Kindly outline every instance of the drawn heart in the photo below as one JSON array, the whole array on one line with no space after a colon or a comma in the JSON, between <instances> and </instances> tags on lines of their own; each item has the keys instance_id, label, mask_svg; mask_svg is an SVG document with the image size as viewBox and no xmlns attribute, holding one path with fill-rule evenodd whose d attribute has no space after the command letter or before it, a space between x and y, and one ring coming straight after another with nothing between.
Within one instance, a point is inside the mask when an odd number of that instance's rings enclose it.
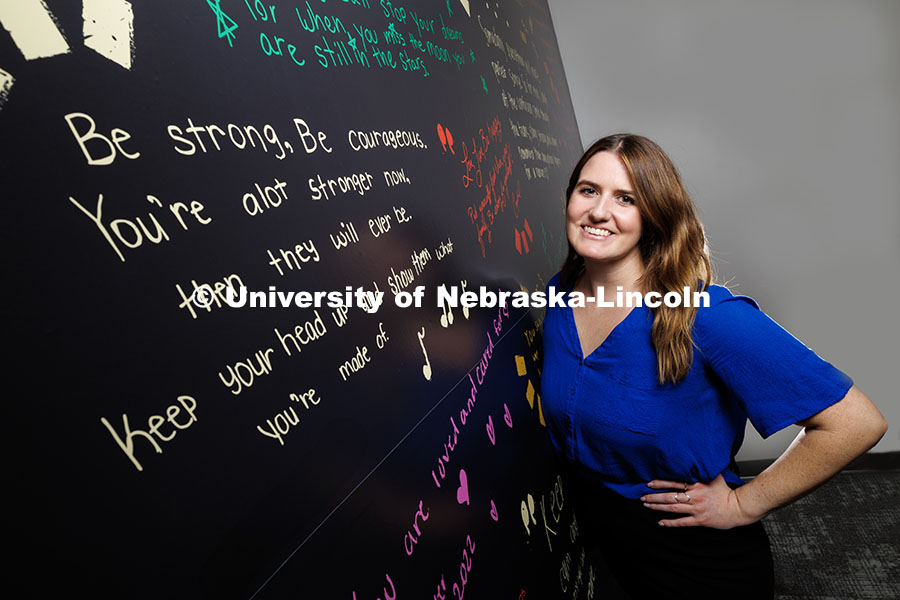
<instances>
[{"instance_id":1,"label":"drawn heart","mask_svg":"<svg viewBox=\"0 0 900 600\"><path fill-rule=\"evenodd\" d=\"M513 424L511 414L508 407L506 403L504 403L505 414L504 415L504 420L507 426L511 428L513 427Z\"/></svg>"},{"instance_id":2,"label":"drawn heart","mask_svg":"<svg viewBox=\"0 0 900 600\"><path fill-rule=\"evenodd\" d=\"M498 521L498 514L497 509L493 500L490 501L491 506L491 510L490 513L491 517L495 522Z\"/></svg>"},{"instance_id":3,"label":"drawn heart","mask_svg":"<svg viewBox=\"0 0 900 600\"><path fill-rule=\"evenodd\" d=\"M437 127L437 132L442 145L443 150L446 154L448 148L451 154L455 155L455 152L453 148L453 138L451 133L449 129L444 128L439 122L436 127Z\"/></svg>"},{"instance_id":4,"label":"drawn heart","mask_svg":"<svg viewBox=\"0 0 900 600\"><path fill-rule=\"evenodd\" d=\"M460 469L459 475L460 485L457 491L457 497L458 503L463 504L469 505L470 501L469 496L467 477L465 470Z\"/></svg>"},{"instance_id":5,"label":"drawn heart","mask_svg":"<svg viewBox=\"0 0 900 600\"><path fill-rule=\"evenodd\" d=\"M487 433L492 445L495 445L495 432L493 422L491 416L489 416L488 422L486 426Z\"/></svg>"}]
</instances>

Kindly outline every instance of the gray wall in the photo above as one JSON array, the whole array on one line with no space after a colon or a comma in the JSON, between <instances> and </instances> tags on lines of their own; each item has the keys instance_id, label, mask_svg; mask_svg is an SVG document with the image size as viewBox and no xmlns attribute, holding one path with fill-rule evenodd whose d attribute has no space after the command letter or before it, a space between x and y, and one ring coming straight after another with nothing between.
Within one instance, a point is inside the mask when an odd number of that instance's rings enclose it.
<instances>
[{"instance_id":1,"label":"gray wall","mask_svg":"<svg viewBox=\"0 0 900 600\"><path fill-rule=\"evenodd\" d=\"M897 0L800 0L780 1L666 0L644 1L549 0L583 143L620 130L639 133L654 139L674 158L703 216L720 279L737 291L755 297L766 312L819 354L849 374L886 415L891 429L873 451L900 450L900 403L897 393L900 284L900 5ZM751 427L739 459L774 458L787 446L799 428L792 427L763 441Z\"/></svg>"}]
</instances>

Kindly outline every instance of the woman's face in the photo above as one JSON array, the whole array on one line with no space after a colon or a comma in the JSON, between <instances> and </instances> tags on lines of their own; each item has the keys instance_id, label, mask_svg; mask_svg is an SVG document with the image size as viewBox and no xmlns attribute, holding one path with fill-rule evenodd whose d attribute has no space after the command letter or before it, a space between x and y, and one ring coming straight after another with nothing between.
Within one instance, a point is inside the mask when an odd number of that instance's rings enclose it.
<instances>
[{"instance_id":1,"label":"woman's face","mask_svg":"<svg viewBox=\"0 0 900 600\"><path fill-rule=\"evenodd\" d=\"M587 263L592 262L605 267L627 266L642 271L642 264L638 243L641 237L642 226L640 213L634 203L634 190L624 166L616 154L604 151L596 154L587 161L580 174L578 182L568 202L567 211L567 234L569 242L574 249Z\"/></svg>"}]
</instances>

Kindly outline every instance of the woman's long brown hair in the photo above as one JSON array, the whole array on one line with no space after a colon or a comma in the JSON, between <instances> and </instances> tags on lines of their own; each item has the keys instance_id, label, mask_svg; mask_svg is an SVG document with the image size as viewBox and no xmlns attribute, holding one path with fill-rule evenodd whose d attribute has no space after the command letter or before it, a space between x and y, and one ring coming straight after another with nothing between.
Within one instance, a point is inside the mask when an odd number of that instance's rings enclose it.
<instances>
[{"instance_id":1,"label":"woman's long brown hair","mask_svg":"<svg viewBox=\"0 0 900 600\"><path fill-rule=\"evenodd\" d=\"M671 291L682 293L685 286L692 292L706 290L714 281L703 227L675 166L659 146L647 138L632 134L616 134L602 138L588 148L572 172L566 194L567 205L584 166L595 154L605 151L617 154L627 171L635 193L635 204L642 218L642 232L639 248L645 271L639 282L644 292L656 291L662 294ZM690 370L693 358L692 328L696 314L696 307L669 307L664 305L653 309L652 342L657 356L658 380L661 384L681 381ZM584 269L584 261L570 245L561 272L561 284L567 288L574 285Z\"/></svg>"}]
</instances>

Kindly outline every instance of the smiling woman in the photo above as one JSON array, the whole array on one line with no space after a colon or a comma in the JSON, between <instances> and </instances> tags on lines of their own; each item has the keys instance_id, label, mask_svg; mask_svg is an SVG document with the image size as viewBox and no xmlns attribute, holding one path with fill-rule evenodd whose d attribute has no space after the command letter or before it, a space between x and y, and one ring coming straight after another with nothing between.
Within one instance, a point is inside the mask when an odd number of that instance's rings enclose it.
<instances>
[{"instance_id":1,"label":"smiling woman","mask_svg":"<svg viewBox=\"0 0 900 600\"><path fill-rule=\"evenodd\" d=\"M773 568L768 539L759 521L767 514L809 492L879 440L887 427L880 413L847 376L823 360L759 310L757 303L713 283L703 227L674 165L655 143L638 135L618 134L599 140L586 151L572 173L567 191L566 229L570 250L560 273L548 283L573 295L598 292L597 306L567 303L549 305L544 323L543 407L550 437L569 474L594 559L608 564L622 588L634 599L665 593L705 597L772 598ZM748 420L765 437L793 423L805 428L775 464L747 484L738 476L734 462ZM613 290L641 294L706 291L710 301L704 306L673 303L633 306L612 303Z\"/></svg>"},{"instance_id":2,"label":"smiling woman","mask_svg":"<svg viewBox=\"0 0 900 600\"><path fill-rule=\"evenodd\" d=\"M618 156L608 151L602 151L593 155L583 167L574 192L570 193L567 209L567 235L571 246L579 256L595 261L602 261L610 265L617 264L618 268L639 271L640 255L638 245L641 235L641 215L635 204L634 196L627 171Z\"/></svg>"}]
</instances>

